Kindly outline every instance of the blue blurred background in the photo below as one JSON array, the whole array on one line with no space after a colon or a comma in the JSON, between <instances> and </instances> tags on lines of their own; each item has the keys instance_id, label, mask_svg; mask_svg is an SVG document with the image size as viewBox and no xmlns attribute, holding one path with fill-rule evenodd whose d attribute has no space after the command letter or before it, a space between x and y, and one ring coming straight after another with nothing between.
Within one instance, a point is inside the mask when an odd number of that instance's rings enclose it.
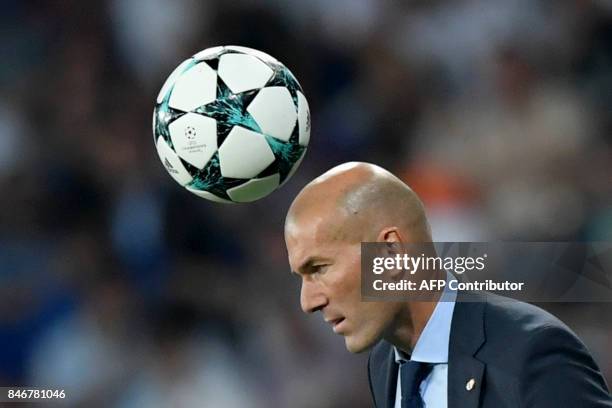
<instances>
[{"instance_id":1,"label":"blue blurred background","mask_svg":"<svg viewBox=\"0 0 612 408\"><path fill-rule=\"evenodd\" d=\"M379 164L398 174L424 198L436 241L453 240L612 240L612 5L607 0L457 0L453 1L329 0L206 1L188 0L29 1L3 0L0 20L2 29L0 83L0 385L39 385L65 388L73 407L370 407L364 355L352 356L318 316L304 317L299 308L299 281L290 275L282 233L284 215L293 197L308 180L342 161L363 160ZM299 79L310 102L313 127L310 149L299 171L281 190L254 204L228 206L207 202L183 190L167 175L156 154L150 127L154 100L166 77L181 60L206 47L231 44L259 48L284 62ZM612 381L612 303L543 305L568 323L587 343L608 379Z\"/></svg>"}]
</instances>

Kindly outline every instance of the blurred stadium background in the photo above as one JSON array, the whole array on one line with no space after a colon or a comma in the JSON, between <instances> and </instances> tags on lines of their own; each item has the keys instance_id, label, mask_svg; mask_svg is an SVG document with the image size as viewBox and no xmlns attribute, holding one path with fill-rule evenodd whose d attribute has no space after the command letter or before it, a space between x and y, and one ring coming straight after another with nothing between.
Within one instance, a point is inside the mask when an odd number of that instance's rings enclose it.
<instances>
[{"instance_id":1,"label":"blurred stadium background","mask_svg":"<svg viewBox=\"0 0 612 408\"><path fill-rule=\"evenodd\" d=\"M0 18L2 29L0 87L0 385L41 385L65 388L74 407L371 407L364 356L352 356L318 316L306 317L299 310L299 281L289 274L282 232L283 217L292 198L308 180L341 161L364 160L380 164L402 176L426 201L436 240L612 240L612 5L607 0L457 0L453 1L327 0L210 1L184 0L35 1L3 0ZM178 187L157 159L150 127L154 100L167 75L181 60L204 48L221 44L245 45L266 51L288 65L302 84L312 109L313 130L310 149L300 170L283 189L254 204L229 206L206 202ZM543 305L566 321L584 340L612 382L612 303Z\"/></svg>"}]
</instances>

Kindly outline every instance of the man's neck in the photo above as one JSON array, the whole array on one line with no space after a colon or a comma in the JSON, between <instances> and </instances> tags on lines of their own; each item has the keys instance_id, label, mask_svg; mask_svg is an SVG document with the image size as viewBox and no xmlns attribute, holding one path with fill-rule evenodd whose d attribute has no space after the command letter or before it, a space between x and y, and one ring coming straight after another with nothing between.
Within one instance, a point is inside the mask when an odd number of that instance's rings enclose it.
<instances>
[{"instance_id":1,"label":"man's neck","mask_svg":"<svg viewBox=\"0 0 612 408\"><path fill-rule=\"evenodd\" d=\"M407 354L411 354L418 340L434 311L441 296L442 292L437 292L432 294L432 300L428 301L412 301L404 302L404 307L401 308L396 319L394 326L386 336L384 336L387 341ZM444 279L445 272L441 271L436 271L435 275L430 279Z\"/></svg>"}]
</instances>

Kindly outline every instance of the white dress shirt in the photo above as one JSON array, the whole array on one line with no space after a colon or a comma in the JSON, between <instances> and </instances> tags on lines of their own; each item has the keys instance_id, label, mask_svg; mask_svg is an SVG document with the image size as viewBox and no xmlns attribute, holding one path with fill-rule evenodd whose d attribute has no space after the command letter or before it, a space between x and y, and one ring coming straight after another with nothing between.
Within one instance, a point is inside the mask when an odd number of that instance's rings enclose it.
<instances>
[{"instance_id":1,"label":"white dress shirt","mask_svg":"<svg viewBox=\"0 0 612 408\"><path fill-rule=\"evenodd\" d=\"M448 282L452 277L447 275L447 284L436 306L415 346L410 359L414 361L429 363L433 365L432 371L420 384L419 391L426 408L447 408L448 355L451 324L457 292L448 288ZM401 381L399 369L398 370L395 404L395 408L401 408ZM407 361L409 357L395 347L395 360L398 364L402 361Z\"/></svg>"}]
</instances>

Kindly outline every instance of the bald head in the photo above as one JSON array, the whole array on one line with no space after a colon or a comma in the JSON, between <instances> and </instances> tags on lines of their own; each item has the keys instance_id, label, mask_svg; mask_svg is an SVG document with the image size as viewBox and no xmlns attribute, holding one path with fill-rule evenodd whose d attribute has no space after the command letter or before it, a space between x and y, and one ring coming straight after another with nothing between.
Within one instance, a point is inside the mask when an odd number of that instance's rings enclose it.
<instances>
[{"instance_id":1,"label":"bald head","mask_svg":"<svg viewBox=\"0 0 612 408\"><path fill-rule=\"evenodd\" d=\"M313 223L325 224L325 231L331 239L339 239L355 241L376 241L381 230L388 227L396 227L408 239L413 242L423 242L432 240L422 203L416 194L403 182L385 169L369 163L351 162L334 167L308 184L298 195L290 207L286 220L285 228L286 234L299 227Z\"/></svg>"}]
</instances>

